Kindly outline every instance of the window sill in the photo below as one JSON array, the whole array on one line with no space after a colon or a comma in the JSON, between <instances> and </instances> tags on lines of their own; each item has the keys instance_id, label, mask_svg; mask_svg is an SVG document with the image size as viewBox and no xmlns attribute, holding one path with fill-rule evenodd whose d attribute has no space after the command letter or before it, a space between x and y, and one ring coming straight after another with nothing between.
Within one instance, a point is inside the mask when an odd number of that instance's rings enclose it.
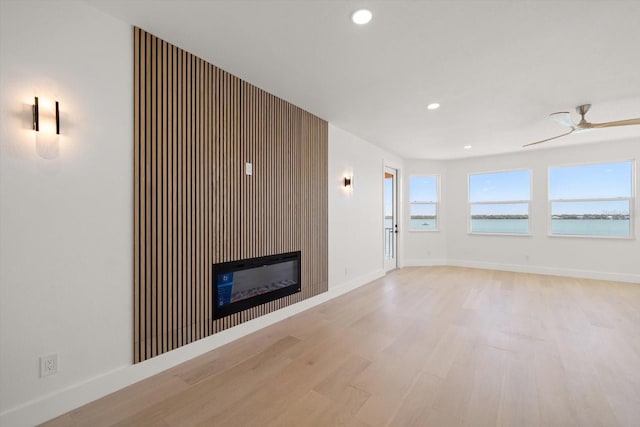
<instances>
[{"instance_id":1,"label":"window sill","mask_svg":"<svg viewBox=\"0 0 640 427\"><path fill-rule=\"evenodd\" d=\"M552 234L548 233L546 237L557 238L563 238L594 239L620 240L635 240L635 236L618 236L596 235L584 235L562 234Z\"/></svg>"},{"instance_id":2,"label":"window sill","mask_svg":"<svg viewBox=\"0 0 640 427\"><path fill-rule=\"evenodd\" d=\"M497 233L483 232L470 232L466 233L469 235L484 236L499 236L520 237L532 237L533 235L529 233L503 233L495 232Z\"/></svg>"}]
</instances>

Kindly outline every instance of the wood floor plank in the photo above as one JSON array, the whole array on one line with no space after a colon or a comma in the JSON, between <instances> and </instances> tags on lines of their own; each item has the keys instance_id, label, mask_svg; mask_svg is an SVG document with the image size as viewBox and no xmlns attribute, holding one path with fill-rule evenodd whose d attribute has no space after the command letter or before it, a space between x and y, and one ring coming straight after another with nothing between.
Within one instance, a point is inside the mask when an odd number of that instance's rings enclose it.
<instances>
[{"instance_id":1,"label":"wood floor plank","mask_svg":"<svg viewBox=\"0 0 640 427\"><path fill-rule=\"evenodd\" d=\"M427 425L442 425L461 426L465 425L465 416L471 397L473 389L473 382L478 366L481 361L477 354L472 351L473 345L470 345L463 350L453 353L453 362L444 377L438 376L444 379L439 393L434 403L429 416Z\"/></svg>"},{"instance_id":2,"label":"wood floor plank","mask_svg":"<svg viewBox=\"0 0 640 427\"><path fill-rule=\"evenodd\" d=\"M166 397L177 395L188 389L188 385L178 377L166 375L158 375L145 380L140 383L122 390L71 412L72 418L77 425L90 425L97 427L109 426L133 416L156 403L159 395Z\"/></svg>"},{"instance_id":3,"label":"wood floor plank","mask_svg":"<svg viewBox=\"0 0 640 427\"><path fill-rule=\"evenodd\" d=\"M496 425L502 427L518 426L525 427L533 427L541 425L535 374L530 368L531 361L524 358L518 357L518 354L514 354L508 360L503 381L502 392Z\"/></svg>"},{"instance_id":4,"label":"wood floor plank","mask_svg":"<svg viewBox=\"0 0 640 427\"><path fill-rule=\"evenodd\" d=\"M313 388L313 390L337 402L341 400L345 392L354 378L372 363L368 360L358 356L351 356L346 362L342 364Z\"/></svg>"},{"instance_id":5,"label":"wood floor plank","mask_svg":"<svg viewBox=\"0 0 640 427\"><path fill-rule=\"evenodd\" d=\"M554 352L556 346L551 346L551 351L545 349L536 353L534 360L533 367L536 377L536 382L538 390L538 398L542 424L548 426L579 426L576 410L573 406L569 395L568 386L568 379L560 358Z\"/></svg>"},{"instance_id":6,"label":"wood floor plank","mask_svg":"<svg viewBox=\"0 0 640 427\"><path fill-rule=\"evenodd\" d=\"M219 348L176 367L49 421L45 426L158 426L162 427L217 426L339 426L363 427L384 426L636 426L640 415L640 285L453 267L416 267L397 270L365 286Z\"/></svg>"},{"instance_id":7,"label":"wood floor plank","mask_svg":"<svg viewBox=\"0 0 640 427\"><path fill-rule=\"evenodd\" d=\"M313 425L314 420L320 417L330 409L333 403L330 399L320 394L313 390L309 390L302 398L296 402L291 402L290 406L268 424L269 427L289 427L308 426Z\"/></svg>"},{"instance_id":8,"label":"wood floor plank","mask_svg":"<svg viewBox=\"0 0 640 427\"><path fill-rule=\"evenodd\" d=\"M425 425L425 420L427 420L433 404L439 392L443 380L436 376L423 372L416 380L402 400L402 404L394 415L389 426L396 427L420 427Z\"/></svg>"},{"instance_id":9,"label":"wood floor plank","mask_svg":"<svg viewBox=\"0 0 640 427\"><path fill-rule=\"evenodd\" d=\"M507 365L510 355L508 351L488 346L481 345L478 350L480 362L476 368L475 372L470 400L465 415L465 425L472 426L495 426L497 423L500 402L503 397L503 382Z\"/></svg>"}]
</instances>

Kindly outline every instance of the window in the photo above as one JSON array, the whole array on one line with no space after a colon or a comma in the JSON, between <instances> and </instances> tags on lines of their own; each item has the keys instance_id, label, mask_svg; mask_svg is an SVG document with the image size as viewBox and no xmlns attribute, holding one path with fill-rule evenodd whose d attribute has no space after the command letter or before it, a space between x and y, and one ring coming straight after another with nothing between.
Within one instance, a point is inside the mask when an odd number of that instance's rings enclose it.
<instances>
[{"instance_id":1,"label":"window","mask_svg":"<svg viewBox=\"0 0 640 427\"><path fill-rule=\"evenodd\" d=\"M549 200L551 220L550 231L552 235L631 237L631 210L633 203L633 161L606 163L549 168Z\"/></svg>"},{"instance_id":2,"label":"window","mask_svg":"<svg viewBox=\"0 0 640 427\"><path fill-rule=\"evenodd\" d=\"M469 228L471 233L529 234L530 172L528 170L510 171L469 175L469 203L470 223Z\"/></svg>"},{"instance_id":3,"label":"window","mask_svg":"<svg viewBox=\"0 0 640 427\"><path fill-rule=\"evenodd\" d=\"M410 230L438 230L438 176L411 176L409 182L410 218Z\"/></svg>"}]
</instances>

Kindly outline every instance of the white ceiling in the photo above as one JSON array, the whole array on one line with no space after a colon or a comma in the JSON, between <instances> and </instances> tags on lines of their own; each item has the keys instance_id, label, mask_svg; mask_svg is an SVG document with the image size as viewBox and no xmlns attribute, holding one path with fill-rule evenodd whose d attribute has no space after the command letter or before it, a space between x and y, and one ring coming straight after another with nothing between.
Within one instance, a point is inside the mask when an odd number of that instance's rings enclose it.
<instances>
[{"instance_id":1,"label":"white ceiling","mask_svg":"<svg viewBox=\"0 0 640 427\"><path fill-rule=\"evenodd\" d=\"M136 25L252 83L323 118L341 128L405 158L444 159L520 151L523 144L565 133L565 129L548 118L549 112L574 111L575 106L584 103L594 104L586 119L596 122L640 117L640 1L519 1L515 0L493 1L337 1L290 0L286 1L88 0L92 5L131 24ZM531 149L543 149L567 145L635 137L640 138L640 125L572 135ZM351 12L361 7L369 7L374 16L370 24L360 27L350 21ZM438 101L443 107L429 112L425 105ZM469 143L474 148L468 151L461 148Z\"/></svg>"}]
</instances>

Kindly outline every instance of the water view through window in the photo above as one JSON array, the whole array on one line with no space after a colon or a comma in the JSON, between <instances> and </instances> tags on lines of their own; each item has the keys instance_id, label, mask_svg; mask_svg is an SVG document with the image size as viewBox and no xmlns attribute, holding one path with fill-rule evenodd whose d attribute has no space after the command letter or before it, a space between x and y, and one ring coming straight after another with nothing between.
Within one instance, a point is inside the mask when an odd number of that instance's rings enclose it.
<instances>
[{"instance_id":1,"label":"water view through window","mask_svg":"<svg viewBox=\"0 0 640 427\"><path fill-rule=\"evenodd\" d=\"M530 171L525 170L511 171L469 175L470 232L477 233L528 234L529 228Z\"/></svg>"},{"instance_id":2,"label":"water view through window","mask_svg":"<svg viewBox=\"0 0 640 427\"><path fill-rule=\"evenodd\" d=\"M410 214L410 230L438 230L437 208L438 198L437 189L438 185L436 176L411 176L409 182Z\"/></svg>"},{"instance_id":3,"label":"water view through window","mask_svg":"<svg viewBox=\"0 0 640 427\"><path fill-rule=\"evenodd\" d=\"M554 167L549 169L549 197L551 212L551 235L561 235L621 236L626 237L631 236L631 218L633 162L629 162L607 163L561 167Z\"/></svg>"}]
</instances>

